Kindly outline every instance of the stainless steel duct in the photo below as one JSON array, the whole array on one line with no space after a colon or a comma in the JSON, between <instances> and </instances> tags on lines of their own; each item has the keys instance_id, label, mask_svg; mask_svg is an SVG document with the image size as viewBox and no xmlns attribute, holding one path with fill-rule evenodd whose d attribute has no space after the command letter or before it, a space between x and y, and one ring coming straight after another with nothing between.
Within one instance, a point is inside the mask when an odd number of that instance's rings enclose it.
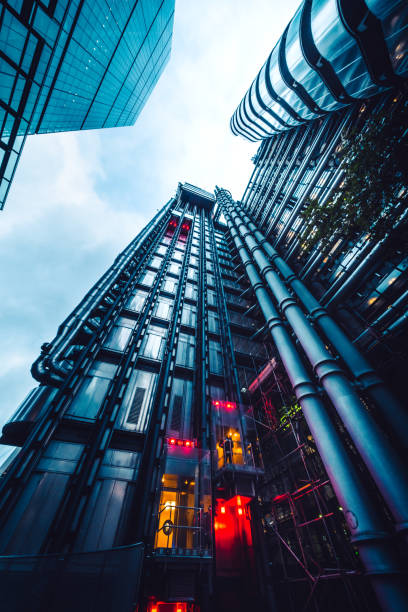
<instances>
[{"instance_id":1,"label":"stainless steel duct","mask_svg":"<svg viewBox=\"0 0 408 612\"><path fill-rule=\"evenodd\" d=\"M313 383L291 338L282 319L278 314L250 255L238 234L224 198L225 192L218 191L219 200L230 231L272 338L281 358L316 444L337 497L344 511L354 542L359 550L361 557L383 610L402 611L406 609L408 598L387 527L387 521L372 499L363 478L355 468L339 434L327 412L316 387Z\"/></svg>"},{"instance_id":2,"label":"stainless steel duct","mask_svg":"<svg viewBox=\"0 0 408 612\"><path fill-rule=\"evenodd\" d=\"M234 224L245 243L279 307L298 339L318 379L336 410L384 498L396 523L397 530L404 530L408 528L408 480L404 462L399 457L393 445L376 423L336 360L323 341L269 261L261 246L243 221L236 205L230 196L220 198L220 204L223 210L228 212L230 221Z\"/></svg>"}]
</instances>

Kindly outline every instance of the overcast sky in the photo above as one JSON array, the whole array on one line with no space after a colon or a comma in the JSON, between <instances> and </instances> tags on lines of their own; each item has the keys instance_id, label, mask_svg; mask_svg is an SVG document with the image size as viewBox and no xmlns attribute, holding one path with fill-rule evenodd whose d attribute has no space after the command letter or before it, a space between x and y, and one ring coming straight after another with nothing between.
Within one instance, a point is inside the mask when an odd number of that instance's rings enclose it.
<instances>
[{"instance_id":1,"label":"overcast sky","mask_svg":"<svg viewBox=\"0 0 408 612\"><path fill-rule=\"evenodd\" d=\"M217 184L230 190L235 198L241 197L252 171L251 159L258 145L231 135L229 128L230 117L299 4L298 0L177 0L171 59L134 127L28 137L4 211L0 213L0 291L2 296L0 315L0 427L11 416L31 388L37 384L31 377L29 368L40 352L41 344L54 338L58 326L118 254L152 216L175 192L179 181L187 181L209 191Z\"/></svg>"}]
</instances>

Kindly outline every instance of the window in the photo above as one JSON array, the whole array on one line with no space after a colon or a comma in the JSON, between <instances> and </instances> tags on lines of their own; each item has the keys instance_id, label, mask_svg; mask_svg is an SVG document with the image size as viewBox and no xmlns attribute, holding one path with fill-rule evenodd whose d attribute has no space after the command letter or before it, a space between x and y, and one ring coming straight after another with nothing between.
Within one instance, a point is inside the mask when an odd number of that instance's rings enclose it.
<instances>
[{"instance_id":1,"label":"window","mask_svg":"<svg viewBox=\"0 0 408 612\"><path fill-rule=\"evenodd\" d=\"M183 257L183 253L179 251L175 250L173 254L172 259L178 262L181 262Z\"/></svg>"},{"instance_id":2,"label":"window","mask_svg":"<svg viewBox=\"0 0 408 612\"><path fill-rule=\"evenodd\" d=\"M189 279L197 282L198 280L198 271L194 268L189 268L187 278Z\"/></svg>"},{"instance_id":3,"label":"window","mask_svg":"<svg viewBox=\"0 0 408 612\"><path fill-rule=\"evenodd\" d=\"M117 322L114 326L110 333L104 346L111 349L119 351L123 351L126 347L136 322L134 320L122 317L120 317Z\"/></svg>"},{"instance_id":4,"label":"window","mask_svg":"<svg viewBox=\"0 0 408 612\"><path fill-rule=\"evenodd\" d=\"M162 257L156 256L154 256L148 265L156 269L160 268L161 265L163 260Z\"/></svg>"},{"instance_id":5,"label":"window","mask_svg":"<svg viewBox=\"0 0 408 612\"><path fill-rule=\"evenodd\" d=\"M208 311L208 328L210 332L218 334L220 331L219 317L217 312L212 311Z\"/></svg>"},{"instance_id":6,"label":"window","mask_svg":"<svg viewBox=\"0 0 408 612\"><path fill-rule=\"evenodd\" d=\"M133 489L135 485L141 454L135 451L112 449L108 449L105 454L97 476L97 480L90 496L79 530L74 551L88 551L108 549L123 544L123 533L131 519L130 515Z\"/></svg>"},{"instance_id":7,"label":"window","mask_svg":"<svg viewBox=\"0 0 408 612\"><path fill-rule=\"evenodd\" d=\"M173 306L173 300L161 296L158 300L155 307L154 312L155 316L162 319L169 320L170 318Z\"/></svg>"},{"instance_id":8,"label":"window","mask_svg":"<svg viewBox=\"0 0 408 612\"><path fill-rule=\"evenodd\" d=\"M223 364L221 344L217 341L211 340L209 342L209 358L210 372L217 374L223 374Z\"/></svg>"},{"instance_id":9,"label":"window","mask_svg":"<svg viewBox=\"0 0 408 612\"><path fill-rule=\"evenodd\" d=\"M166 277L162 288L166 292L174 294L176 291L178 281L175 279L170 277Z\"/></svg>"},{"instance_id":10,"label":"window","mask_svg":"<svg viewBox=\"0 0 408 612\"><path fill-rule=\"evenodd\" d=\"M145 357L152 359L161 359L164 351L165 340L167 333L167 329L154 325L150 325L146 332L142 343L141 350L141 354Z\"/></svg>"},{"instance_id":11,"label":"window","mask_svg":"<svg viewBox=\"0 0 408 612\"><path fill-rule=\"evenodd\" d=\"M185 303L183 306L182 314L182 318L181 320L182 324L194 327L196 326L197 313L197 309L196 306L191 304Z\"/></svg>"},{"instance_id":12,"label":"window","mask_svg":"<svg viewBox=\"0 0 408 612\"><path fill-rule=\"evenodd\" d=\"M121 428L144 433L146 429L150 415L151 406L157 378L157 374L150 372L139 370L134 370L130 378L124 397L118 419L118 424Z\"/></svg>"},{"instance_id":13,"label":"window","mask_svg":"<svg viewBox=\"0 0 408 612\"><path fill-rule=\"evenodd\" d=\"M215 278L213 274L209 273L207 273L207 281L208 285L215 286Z\"/></svg>"},{"instance_id":14,"label":"window","mask_svg":"<svg viewBox=\"0 0 408 612\"><path fill-rule=\"evenodd\" d=\"M169 245L171 242L172 236L164 236L162 239L161 244L164 245Z\"/></svg>"},{"instance_id":15,"label":"window","mask_svg":"<svg viewBox=\"0 0 408 612\"><path fill-rule=\"evenodd\" d=\"M194 255L198 256L199 255L199 251L198 247L192 246L191 249L191 254Z\"/></svg>"},{"instance_id":16,"label":"window","mask_svg":"<svg viewBox=\"0 0 408 612\"><path fill-rule=\"evenodd\" d=\"M181 265L177 263L171 261L168 271L169 272L177 276L179 276L181 268Z\"/></svg>"},{"instance_id":17,"label":"window","mask_svg":"<svg viewBox=\"0 0 408 612\"><path fill-rule=\"evenodd\" d=\"M195 337L184 333L180 333L178 342L177 347L176 360L176 364L186 367L190 368L194 368L195 342Z\"/></svg>"},{"instance_id":18,"label":"window","mask_svg":"<svg viewBox=\"0 0 408 612\"><path fill-rule=\"evenodd\" d=\"M161 244L157 249L156 254L157 255L165 255L167 251L167 250L166 246Z\"/></svg>"},{"instance_id":19,"label":"window","mask_svg":"<svg viewBox=\"0 0 408 612\"><path fill-rule=\"evenodd\" d=\"M208 305L212 306L216 306L217 305L216 292L210 289L208 290L207 291L207 299Z\"/></svg>"},{"instance_id":20,"label":"window","mask_svg":"<svg viewBox=\"0 0 408 612\"><path fill-rule=\"evenodd\" d=\"M211 272L212 273L214 272L214 268L213 263L207 260L206 265L207 272Z\"/></svg>"},{"instance_id":21,"label":"window","mask_svg":"<svg viewBox=\"0 0 408 612\"><path fill-rule=\"evenodd\" d=\"M189 264L194 266L198 266L198 258L195 256L190 256Z\"/></svg>"},{"instance_id":22,"label":"window","mask_svg":"<svg viewBox=\"0 0 408 612\"><path fill-rule=\"evenodd\" d=\"M5 524L0 536L1 546L3 553L19 554L18 553L34 554L39 552L45 540L65 493L66 487L84 448L82 444L54 441L50 442L44 450L41 458L25 487L16 505L14 512ZM33 509L40 510L34 513Z\"/></svg>"},{"instance_id":23,"label":"window","mask_svg":"<svg viewBox=\"0 0 408 612\"><path fill-rule=\"evenodd\" d=\"M167 425L167 431L168 435L178 437L182 439L190 439L192 434L191 414L192 402L192 381L174 378L172 386L171 392Z\"/></svg>"},{"instance_id":24,"label":"window","mask_svg":"<svg viewBox=\"0 0 408 612\"><path fill-rule=\"evenodd\" d=\"M140 283L147 286L151 287L156 277L156 273L152 271L146 271L140 280Z\"/></svg>"},{"instance_id":25,"label":"window","mask_svg":"<svg viewBox=\"0 0 408 612\"><path fill-rule=\"evenodd\" d=\"M65 414L69 416L81 419L95 419L104 400L110 383L116 372L118 366L100 361L96 361L90 370L78 392Z\"/></svg>"},{"instance_id":26,"label":"window","mask_svg":"<svg viewBox=\"0 0 408 612\"><path fill-rule=\"evenodd\" d=\"M146 292L138 290L130 299L126 307L130 310L137 312L141 311L146 300L147 294Z\"/></svg>"},{"instance_id":27,"label":"window","mask_svg":"<svg viewBox=\"0 0 408 612\"><path fill-rule=\"evenodd\" d=\"M198 296L198 288L190 283L187 282L186 285L185 293L185 297L190 299L197 300Z\"/></svg>"}]
</instances>

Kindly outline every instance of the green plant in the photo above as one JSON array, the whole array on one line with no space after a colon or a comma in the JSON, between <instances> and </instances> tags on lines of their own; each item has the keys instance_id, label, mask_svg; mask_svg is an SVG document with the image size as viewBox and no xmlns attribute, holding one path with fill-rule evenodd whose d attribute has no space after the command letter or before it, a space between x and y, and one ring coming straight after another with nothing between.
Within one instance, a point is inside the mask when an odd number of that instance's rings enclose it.
<instances>
[{"instance_id":1,"label":"green plant","mask_svg":"<svg viewBox=\"0 0 408 612\"><path fill-rule=\"evenodd\" d=\"M408 192L407 184L408 168L408 100L402 102L395 98L390 106L385 110L368 118L362 130L353 129L343 136L338 154L344 169L344 176L341 184L332 192L330 200L322 207L317 200L310 199L302 215L306 221L305 227L300 236L303 247L307 251L321 241L323 247L335 233L349 240L354 240L364 232L368 232L373 240L379 240L385 236L393 226L396 216L396 206L399 202L407 200Z\"/></svg>"}]
</instances>

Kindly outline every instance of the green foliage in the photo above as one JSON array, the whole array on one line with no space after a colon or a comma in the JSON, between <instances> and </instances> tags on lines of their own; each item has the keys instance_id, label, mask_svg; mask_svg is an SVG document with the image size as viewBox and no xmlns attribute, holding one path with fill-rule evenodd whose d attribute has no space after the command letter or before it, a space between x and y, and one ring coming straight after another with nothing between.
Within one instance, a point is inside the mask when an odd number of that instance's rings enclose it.
<instances>
[{"instance_id":1,"label":"green foliage","mask_svg":"<svg viewBox=\"0 0 408 612\"><path fill-rule=\"evenodd\" d=\"M392 227L395 220L395 211L397 203L407 199L408 153L408 101L400 102L391 105L387 110L369 117L361 130L353 129L343 136L338 154L343 163L344 175L341 185L332 192L330 200L321 208L317 200L310 200L302 215L307 222L301 236L303 247L308 251L320 240L325 245L335 232L349 240L354 240L364 232L369 232L373 240L379 240L385 236Z\"/></svg>"},{"instance_id":2,"label":"green foliage","mask_svg":"<svg viewBox=\"0 0 408 612\"><path fill-rule=\"evenodd\" d=\"M301 412L301 408L299 404L295 403L293 405L287 406L282 406L281 410L281 414L278 427L282 428L283 430L287 430L290 426L290 421L295 418L298 413Z\"/></svg>"}]
</instances>

